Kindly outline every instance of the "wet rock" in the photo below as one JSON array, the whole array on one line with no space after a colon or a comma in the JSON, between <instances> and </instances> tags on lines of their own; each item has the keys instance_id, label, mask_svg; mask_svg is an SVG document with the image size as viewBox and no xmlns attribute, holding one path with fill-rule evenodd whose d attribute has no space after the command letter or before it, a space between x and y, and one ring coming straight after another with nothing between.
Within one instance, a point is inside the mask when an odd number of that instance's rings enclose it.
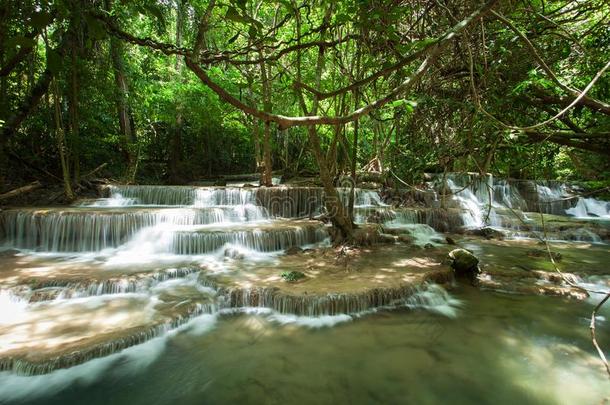
<instances>
[{"instance_id":1,"label":"wet rock","mask_svg":"<svg viewBox=\"0 0 610 405\"><path fill-rule=\"evenodd\" d=\"M383 217L379 211L375 211L369 215L366 220L367 223L377 223L379 224L384 222L384 218Z\"/></svg>"},{"instance_id":2,"label":"wet rock","mask_svg":"<svg viewBox=\"0 0 610 405\"><path fill-rule=\"evenodd\" d=\"M456 245L456 241L452 238L448 236L445 239L447 243L447 244L452 245Z\"/></svg>"},{"instance_id":3,"label":"wet rock","mask_svg":"<svg viewBox=\"0 0 610 405\"><path fill-rule=\"evenodd\" d=\"M531 249L533 250L528 250L526 253L527 256L532 257L539 258L548 257L549 253L547 250L541 249ZM550 254L554 261L560 261L562 258L561 254L557 252L550 252Z\"/></svg>"},{"instance_id":4,"label":"wet rock","mask_svg":"<svg viewBox=\"0 0 610 405\"><path fill-rule=\"evenodd\" d=\"M227 181L224 179L219 179L221 180L217 180L214 184L214 186L227 186Z\"/></svg>"},{"instance_id":5,"label":"wet rock","mask_svg":"<svg viewBox=\"0 0 610 405\"><path fill-rule=\"evenodd\" d=\"M15 249L9 249L5 250L1 250L0 253L0 257L10 257L15 256L20 253L19 252L19 251Z\"/></svg>"},{"instance_id":6,"label":"wet rock","mask_svg":"<svg viewBox=\"0 0 610 405\"><path fill-rule=\"evenodd\" d=\"M479 265L479 259L471 252L465 249L455 249L450 252L448 256L451 262L451 266L454 270L456 277L463 277L474 281L480 272Z\"/></svg>"},{"instance_id":7,"label":"wet rock","mask_svg":"<svg viewBox=\"0 0 610 405\"><path fill-rule=\"evenodd\" d=\"M285 250L285 254L288 255L295 255L300 253L303 252L303 249L297 246L293 246Z\"/></svg>"},{"instance_id":8,"label":"wet rock","mask_svg":"<svg viewBox=\"0 0 610 405\"><path fill-rule=\"evenodd\" d=\"M354 230L353 239L354 237L354 244L358 246L370 246L376 243L378 243L380 234L379 227L375 225L370 225L368 226L364 225Z\"/></svg>"},{"instance_id":9,"label":"wet rock","mask_svg":"<svg viewBox=\"0 0 610 405\"><path fill-rule=\"evenodd\" d=\"M279 275L286 281L291 282L295 282L302 279L306 278L306 276L303 272L297 271L291 271L289 272L283 272Z\"/></svg>"},{"instance_id":10,"label":"wet rock","mask_svg":"<svg viewBox=\"0 0 610 405\"><path fill-rule=\"evenodd\" d=\"M436 247L431 243L427 243L423 246L424 248L425 249L433 249Z\"/></svg>"},{"instance_id":11,"label":"wet rock","mask_svg":"<svg viewBox=\"0 0 610 405\"><path fill-rule=\"evenodd\" d=\"M245 255L236 249L231 248L227 248L224 252L224 257L239 260L243 260L245 257Z\"/></svg>"},{"instance_id":12,"label":"wet rock","mask_svg":"<svg viewBox=\"0 0 610 405\"><path fill-rule=\"evenodd\" d=\"M558 285L560 285L564 283L569 284L575 284L577 285L580 281L579 277L574 274L570 273L564 273L560 274L556 272L550 272L539 270L532 271L538 279L542 280Z\"/></svg>"},{"instance_id":13,"label":"wet rock","mask_svg":"<svg viewBox=\"0 0 610 405\"><path fill-rule=\"evenodd\" d=\"M391 244L396 242L397 241L397 237L389 234L381 233L378 236L378 243L384 243Z\"/></svg>"},{"instance_id":14,"label":"wet rock","mask_svg":"<svg viewBox=\"0 0 610 405\"><path fill-rule=\"evenodd\" d=\"M468 231L468 234L478 236L484 237L486 239L495 239L502 240L505 238L505 234L502 232L493 228L489 227L483 227L485 228L476 229Z\"/></svg>"},{"instance_id":15,"label":"wet rock","mask_svg":"<svg viewBox=\"0 0 610 405\"><path fill-rule=\"evenodd\" d=\"M413 244L414 240L412 236L408 234L401 234L397 236L397 240L402 243L407 244Z\"/></svg>"}]
</instances>

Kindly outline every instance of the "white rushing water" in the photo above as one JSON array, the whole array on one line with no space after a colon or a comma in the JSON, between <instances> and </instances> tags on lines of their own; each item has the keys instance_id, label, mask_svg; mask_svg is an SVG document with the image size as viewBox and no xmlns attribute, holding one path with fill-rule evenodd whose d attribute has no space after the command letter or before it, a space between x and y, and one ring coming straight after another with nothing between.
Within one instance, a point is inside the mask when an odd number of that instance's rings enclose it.
<instances>
[{"instance_id":1,"label":"white rushing water","mask_svg":"<svg viewBox=\"0 0 610 405\"><path fill-rule=\"evenodd\" d=\"M598 218L610 218L610 202L603 201L592 198L579 198L577 204L572 208L566 210L566 214L580 218L589 218L593 217Z\"/></svg>"}]
</instances>

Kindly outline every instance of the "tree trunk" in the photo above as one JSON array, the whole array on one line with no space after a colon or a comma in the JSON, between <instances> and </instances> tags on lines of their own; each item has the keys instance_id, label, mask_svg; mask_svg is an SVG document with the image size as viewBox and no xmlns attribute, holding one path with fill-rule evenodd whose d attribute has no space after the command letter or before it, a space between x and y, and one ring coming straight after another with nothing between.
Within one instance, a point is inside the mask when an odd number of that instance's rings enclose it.
<instances>
[{"instance_id":1,"label":"tree trunk","mask_svg":"<svg viewBox=\"0 0 610 405\"><path fill-rule=\"evenodd\" d=\"M261 181L261 185L266 186L272 186L272 169L271 146L271 123L268 121L264 122L263 145L263 164ZM265 112L270 113L272 112L271 96L271 81L267 73L266 64L263 60L259 65L260 69L263 93L263 107ZM259 55L262 60L263 58L263 53L259 49Z\"/></svg>"},{"instance_id":2,"label":"tree trunk","mask_svg":"<svg viewBox=\"0 0 610 405\"><path fill-rule=\"evenodd\" d=\"M72 38L71 51L70 89L69 92L69 122L71 138L71 145L73 165L74 182L79 184L80 178L80 147L79 124L78 110L79 94L78 71L77 48L76 37Z\"/></svg>"},{"instance_id":3,"label":"tree trunk","mask_svg":"<svg viewBox=\"0 0 610 405\"><path fill-rule=\"evenodd\" d=\"M320 170L320 178L322 182L325 194L325 205L328 214L335 229L339 231L340 235L335 235L335 243L353 240L353 224L350 218L346 214L345 208L334 185L328 169L328 165L324 154L321 149L320 142L315 125L310 125L307 127L309 143ZM316 65L315 88L319 91L324 65L324 48L320 47L318 51L318 56ZM317 114L319 103L317 96L314 96L311 110L308 114L307 107L301 89L298 87L297 92L300 105L304 114L312 116ZM294 7L296 11L297 33L297 44L301 43L301 36L300 31L301 27L299 7ZM302 77L301 68L301 54L299 50L297 53L297 81L301 82ZM325 14L325 23L328 23L330 18L330 7ZM293 7L297 3L293 0Z\"/></svg>"},{"instance_id":4,"label":"tree trunk","mask_svg":"<svg viewBox=\"0 0 610 405\"><path fill-rule=\"evenodd\" d=\"M308 128L308 138L313 152L319 167L320 173L320 177L325 193L325 205L333 226L339 230L341 234L341 240L335 238L335 243L352 240L353 234L353 224L346 214L344 206L334 185L328 166L327 162L321 148L315 125Z\"/></svg>"},{"instance_id":5,"label":"tree trunk","mask_svg":"<svg viewBox=\"0 0 610 405\"><path fill-rule=\"evenodd\" d=\"M30 93L19 105L15 111L9 115L0 131L0 179L3 183L6 175L6 157L7 153L6 149L9 138L14 134L21 124L34 109L38 104L43 96L48 90L53 76L49 69L46 69L40 77Z\"/></svg>"},{"instance_id":6,"label":"tree trunk","mask_svg":"<svg viewBox=\"0 0 610 405\"><path fill-rule=\"evenodd\" d=\"M129 104L129 95L130 91L124 65L124 53L122 41L112 36L110 38L110 54L113 67L116 89L116 104L120 130L122 138L121 143L121 147L128 167L126 173L127 180L132 182L135 175L134 168L136 165L136 157L133 149L137 141L134 130L132 113ZM105 7L109 12L112 7L112 0L105 0Z\"/></svg>"},{"instance_id":7,"label":"tree trunk","mask_svg":"<svg viewBox=\"0 0 610 405\"><path fill-rule=\"evenodd\" d=\"M68 164L66 143L65 142L65 135L61 121L61 113L59 93L59 89L56 80L53 80L54 116L56 141L59 154L63 180L64 184L64 190L67 201L73 201L75 198L72 188L71 183L70 169Z\"/></svg>"}]
</instances>

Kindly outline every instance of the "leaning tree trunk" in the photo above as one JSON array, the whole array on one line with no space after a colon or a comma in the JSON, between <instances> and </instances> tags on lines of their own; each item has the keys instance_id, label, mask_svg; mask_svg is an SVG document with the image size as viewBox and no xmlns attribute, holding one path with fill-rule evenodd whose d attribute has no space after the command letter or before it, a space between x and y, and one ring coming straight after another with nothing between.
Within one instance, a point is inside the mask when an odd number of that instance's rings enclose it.
<instances>
[{"instance_id":1,"label":"leaning tree trunk","mask_svg":"<svg viewBox=\"0 0 610 405\"><path fill-rule=\"evenodd\" d=\"M339 243L353 240L353 234L354 226L346 211L345 207L333 182L328 166L325 155L322 151L318 134L315 125L307 126L309 143L320 170L320 177L325 194L325 206L332 224L338 232L334 236L334 242ZM301 109L304 114L314 116L318 113L319 102L318 97L314 95L311 111L308 114L306 105L301 88L296 88ZM319 91L324 65L324 47L319 47L316 65L315 89ZM299 8L295 7L296 12L297 38L297 45L301 44L301 22ZM301 68L301 53L297 50L297 81L301 82L302 77ZM330 19L330 7L325 14L325 23L328 23ZM296 2L293 0L292 4L296 7Z\"/></svg>"},{"instance_id":2,"label":"leaning tree trunk","mask_svg":"<svg viewBox=\"0 0 610 405\"><path fill-rule=\"evenodd\" d=\"M312 151L319 167L320 175L320 179L322 183L325 194L325 205L327 212L332 224L339 231L340 235L335 235L335 243L352 240L353 238L353 224L346 212L345 207L334 184L333 179L330 172L328 163L322 151L319 138L315 126L308 126L308 137Z\"/></svg>"}]
</instances>

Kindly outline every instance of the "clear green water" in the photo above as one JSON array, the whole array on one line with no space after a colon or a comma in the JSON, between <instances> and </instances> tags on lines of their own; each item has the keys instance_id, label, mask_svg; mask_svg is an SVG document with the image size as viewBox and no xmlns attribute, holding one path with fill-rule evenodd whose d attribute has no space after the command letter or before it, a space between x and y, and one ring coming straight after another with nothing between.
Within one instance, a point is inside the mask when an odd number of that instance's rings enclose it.
<instances>
[{"instance_id":1,"label":"clear green water","mask_svg":"<svg viewBox=\"0 0 610 405\"><path fill-rule=\"evenodd\" d=\"M218 403L313 404L437 404L599 404L610 400L610 380L604 373L589 340L588 321L593 302L576 302L546 297L516 296L487 293L468 287L460 287L452 292L453 297L461 301L457 317L449 318L437 313L421 310L382 311L327 327L313 328L292 323L281 323L271 315L257 314L224 315L219 318L206 316L167 337L158 339L104 359L94 360L74 368L36 377L19 377L0 372L0 403L80 404L214 404ZM600 342L610 349L610 328L606 319L600 319L598 329ZM610 318L610 310L602 314Z\"/></svg>"}]
</instances>

